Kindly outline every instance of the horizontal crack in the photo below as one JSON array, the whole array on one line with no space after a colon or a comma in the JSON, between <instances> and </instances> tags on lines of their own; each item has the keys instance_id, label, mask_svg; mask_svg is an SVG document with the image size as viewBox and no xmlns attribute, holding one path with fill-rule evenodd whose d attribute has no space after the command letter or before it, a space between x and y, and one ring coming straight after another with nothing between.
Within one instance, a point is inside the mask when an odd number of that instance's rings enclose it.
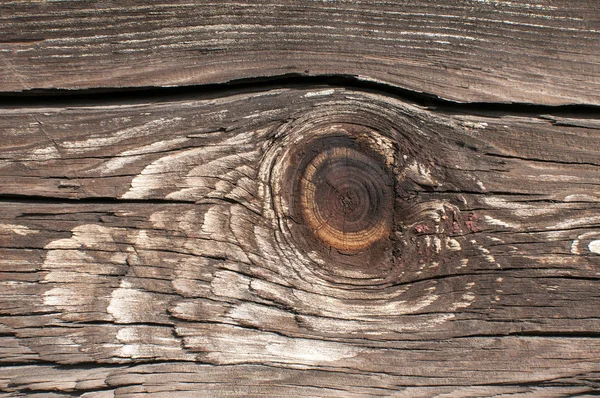
<instances>
[{"instance_id":1,"label":"horizontal crack","mask_svg":"<svg viewBox=\"0 0 600 398\"><path fill-rule=\"evenodd\" d=\"M298 73L292 73L275 76L263 76L234 80L224 83L170 87L142 86L138 87L78 89L37 89L13 93L5 92L0 94L0 107L12 109L52 104L54 106L84 106L123 103L141 103L151 99L157 101L226 97L234 94L258 92L286 88L296 88L300 89L318 86L326 86L336 88L344 88L381 94L391 96L445 113L476 113L480 115L534 115L547 118L548 114L557 115L576 115L600 116L600 106L584 104L558 105L542 105L531 103L515 103L479 102L462 103L441 98L432 94L420 92L381 82L361 79L355 75L337 74L310 76Z\"/></svg>"},{"instance_id":2,"label":"horizontal crack","mask_svg":"<svg viewBox=\"0 0 600 398\"><path fill-rule=\"evenodd\" d=\"M62 197L35 195L18 194L0 194L0 203L9 203L20 204L24 203L39 204L62 204L66 203L83 204L105 204L109 205L126 203L157 204L182 204L193 205L196 200L178 200L163 198L133 199L110 197L88 197L80 198Z\"/></svg>"}]
</instances>

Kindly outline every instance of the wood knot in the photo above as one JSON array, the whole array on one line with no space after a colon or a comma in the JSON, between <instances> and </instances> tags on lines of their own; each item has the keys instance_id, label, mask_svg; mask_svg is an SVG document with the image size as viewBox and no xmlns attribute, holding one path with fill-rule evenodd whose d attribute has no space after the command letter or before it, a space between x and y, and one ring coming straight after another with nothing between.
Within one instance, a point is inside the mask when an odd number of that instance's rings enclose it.
<instances>
[{"instance_id":1,"label":"wood knot","mask_svg":"<svg viewBox=\"0 0 600 398\"><path fill-rule=\"evenodd\" d=\"M394 232L396 227L397 149L394 140L388 137L389 129L384 125L380 126L387 134L366 122L370 120L382 120L370 114L363 115L359 109L356 114L334 112L324 109L285 125L275 132L262 160L260 175L264 183L262 193L265 205L265 214L272 218L278 252L282 253L288 265L304 276L312 275L322 281L367 285L378 284L385 280L396 280L395 273L399 270L393 255L396 240Z\"/></svg>"},{"instance_id":2,"label":"wood knot","mask_svg":"<svg viewBox=\"0 0 600 398\"><path fill-rule=\"evenodd\" d=\"M308 159L301 175L296 203L299 207L297 210L309 228L322 242L341 252L350 254L366 249L376 242L390 235L393 201L393 179L384 169L379 160L369 154L355 142L348 139L337 138L318 143L323 149Z\"/></svg>"}]
</instances>

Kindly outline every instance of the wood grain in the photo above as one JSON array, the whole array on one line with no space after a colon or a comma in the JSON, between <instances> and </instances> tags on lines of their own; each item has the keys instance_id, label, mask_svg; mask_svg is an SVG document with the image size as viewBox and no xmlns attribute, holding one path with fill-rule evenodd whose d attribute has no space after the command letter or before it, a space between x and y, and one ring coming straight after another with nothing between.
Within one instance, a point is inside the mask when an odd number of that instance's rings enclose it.
<instances>
[{"instance_id":1,"label":"wood grain","mask_svg":"<svg viewBox=\"0 0 600 398\"><path fill-rule=\"evenodd\" d=\"M305 0L291 3L264 0L252 2L164 1L101 3L80 0L65 2L3 1L0 8L0 92L17 92L39 89L68 89L198 85L297 74L303 76L345 75L368 81L376 80L390 85L463 102L521 102L552 105L565 104L600 104L600 18L595 1L484 1L466 0L371 2L349 0L330 2Z\"/></svg>"},{"instance_id":2,"label":"wood grain","mask_svg":"<svg viewBox=\"0 0 600 398\"><path fill-rule=\"evenodd\" d=\"M597 287L600 276L600 171L598 118L569 115L512 115L435 111L376 93L329 87L279 89L211 98L201 97L136 103L0 108L0 390L11 396L46 394L50 396L195 396L470 396L517 395L561 396L591 393L600 388L600 298ZM340 252L303 232L304 221L293 216L295 192L287 188L304 155L310 160L327 150L313 143L336 134L356 143L356 151L379 153L369 158L391 172L394 201L384 257Z\"/></svg>"}]
</instances>

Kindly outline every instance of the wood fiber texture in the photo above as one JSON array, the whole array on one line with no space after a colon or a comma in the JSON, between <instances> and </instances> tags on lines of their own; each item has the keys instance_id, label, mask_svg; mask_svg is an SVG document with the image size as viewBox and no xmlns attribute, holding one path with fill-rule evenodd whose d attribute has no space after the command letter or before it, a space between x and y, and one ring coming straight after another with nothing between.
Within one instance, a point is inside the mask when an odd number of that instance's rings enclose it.
<instances>
[{"instance_id":1,"label":"wood fiber texture","mask_svg":"<svg viewBox=\"0 0 600 398\"><path fill-rule=\"evenodd\" d=\"M0 397L410 397L596 396L600 388L600 17L595 1L512 1L466 0L371 2L353 0L280 2L130 1L109 2L67 1L3 1L0 5Z\"/></svg>"},{"instance_id":2,"label":"wood fiber texture","mask_svg":"<svg viewBox=\"0 0 600 398\"><path fill-rule=\"evenodd\" d=\"M432 2L412 0L390 2L352 1L255 1L215 2L199 1L93 2L77 0L51 2L3 1L0 5L0 91L26 91L34 89L70 89L197 85L295 74L303 76L346 75L369 81L380 81L394 86L462 102L520 102L551 105L566 104L600 104L600 18L596 1L539 1L443 0Z\"/></svg>"},{"instance_id":3,"label":"wood fiber texture","mask_svg":"<svg viewBox=\"0 0 600 398\"><path fill-rule=\"evenodd\" d=\"M295 87L211 97L152 99L124 104L100 103L5 108L0 109L0 389L8 396L94 397L165 396L302 396L311 397L542 396L588 395L600 388L600 268L600 195L599 118L571 114L477 113L427 108L371 92L331 87ZM299 195L293 183L310 181L294 172L326 150L313 143L332 136L358 143L354 150L372 155L361 163L380 162L383 185L393 187L390 224L380 250L346 254L328 246L294 213Z\"/></svg>"}]
</instances>

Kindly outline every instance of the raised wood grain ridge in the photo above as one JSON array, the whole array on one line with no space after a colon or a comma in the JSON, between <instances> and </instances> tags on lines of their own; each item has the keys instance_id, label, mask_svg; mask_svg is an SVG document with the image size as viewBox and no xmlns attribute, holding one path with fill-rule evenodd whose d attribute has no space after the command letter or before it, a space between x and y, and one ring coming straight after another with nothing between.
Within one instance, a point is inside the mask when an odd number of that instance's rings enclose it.
<instances>
[{"instance_id":1,"label":"raised wood grain ridge","mask_svg":"<svg viewBox=\"0 0 600 398\"><path fill-rule=\"evenodd\" d=\"M591 394L600 387L600 269L600 170L598 117L570 115L480 114L431 110L387 96L343 88L280 89L219 97L136 103L0 108L0 389L8 396L97 397L162 396L272 396L381 397L534 395L548 397ZM327 149L313 143L332 135L363 155L352 155L363 164L380 163L383 184L393 185L392 223L379 259L360 249L328 244L294 212L298 192L287 186L295 181L319 185L319 154ZM314 164L315 175L294 176L301 164Z\"/></svg>"},{"instance_id":2,"label":"raised wood grain ridge","mask_svg":"<svg viewBox=\"0 0 600 398\"><path fill-rule=\"evenodd\" d=\"M210 84L242 79L298 74L303 76L348 75L363 80L372 80L461 102L521 102L539 104L600 104L600 15L595 1L541 1L443 0L432 2L417 0L390 2L365 2L357 0L277 2L266 0L249 2L163 1L103 3L79 0L54 2L3 1L0 5L0 92L17 92L35 89L170 86Z\"/></svg>"}]
</instances>

